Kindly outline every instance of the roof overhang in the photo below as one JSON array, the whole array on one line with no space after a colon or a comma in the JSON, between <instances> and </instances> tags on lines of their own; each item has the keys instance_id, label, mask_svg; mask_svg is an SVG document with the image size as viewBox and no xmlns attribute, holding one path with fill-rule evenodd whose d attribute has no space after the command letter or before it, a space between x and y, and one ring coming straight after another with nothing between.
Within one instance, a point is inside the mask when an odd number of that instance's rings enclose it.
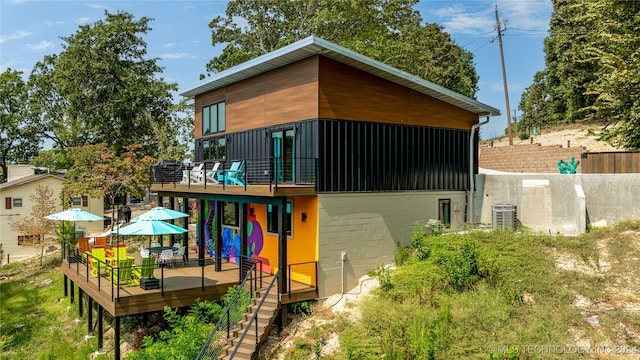
<instances>
[{"instance_id":1,"label":"roof overhang","mask_svg":"<svg viewBox=\"0 0 640 360\"><path fill-rule=\"evenodd\" d=\"M474 113L480 116L495 116L500 115L500 110L453 91L355 52L314 36L310 36L284 47L213 75L210 77L180 91L181 96L192 97L224 87L252 77L315 55L320 55L359 69L427 95Z\"/></svg>"}]
</instances>

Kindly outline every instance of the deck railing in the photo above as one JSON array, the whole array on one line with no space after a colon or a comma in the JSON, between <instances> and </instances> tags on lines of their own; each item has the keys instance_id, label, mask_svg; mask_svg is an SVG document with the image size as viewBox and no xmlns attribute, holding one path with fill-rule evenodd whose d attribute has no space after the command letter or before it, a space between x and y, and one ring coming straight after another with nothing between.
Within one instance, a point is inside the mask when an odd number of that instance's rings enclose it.
<instances>
[{"instance_id":1,"label":"deck railing","mask_svg":"<svg viewBox=\"0 0 640 360\"><path fill-rule=\"evenodd\" d=\"M297 273L303 274L303 276L309 276L309 278L314 280L312 286L314 286L316 292L316 296L318 296L318 261L310 261L308 262L299 262L301 263L288 264L288 274L287 272L288 288L289 298L291 298L291 292L292 270L293 268L297 269ZM299 270L302 268L307 270ZM304 271L304 273L301 272Z\"/></svg>"},{"instance_id":2,"label":"deck railing","mask_svg":"<svg viewBox=\"0 0 640 360\"><path fill-rule=\"evenodd\" d=\"M230 338L232 328L240 321L257 289L255 285L257 282L257 262L251 262L251 266L247 271L245 276L233 297L230 301L216 324L215 328L211 332L195 360L202 359L217 359L226 343L226 339Z\"/></svg>"},{"instance_id":3,"label":"deck railing","mask_svg":"<svg viewBox=\"0 0 640 360\"><path fill-rule=\"evenodd\" d=\"M152 183L163 186L180 184L190 186L206 187L211 185L234 186L242 186L246 189L249 185L267 185L275 187L286 184L303 185L315 185L317 181L317 173L318 163L317 158L303 158L283 159L271 157L265 158L250 158L230 160L203 160L203 171L204 177L200 177L201 181L195 181L190 174L195 165L191 164L178 164L174 162L160 162L151 168ZM244 166L242 176L233 177L239 182L234 183L229 180L230 175L229 169L234 162L243 162ZM220 163L215 174L211 172L216 162Z\"/></svg>"},{"instance_id":4,"label":"deck railing","mask_svg":"<svg viewBox=\"0 0 640 360\"><path fill-rule=\"evenodd\" d=\"M96 279L98 292L105 291L105 287L110 288L112 301L117 301L120 297L120 293L121 287L134 286L123 282L117 287L112 285L115 279L120 279L121 273L131 272L137 267L141 265L134 265L130 267L116 267L112 266L106 262L96 258L89 252L84 251L78 248L72 242L63 241L62 246L62 258L67 261L68 268L75 267L78 276L82 272L86 274L86 282L90 283L92 279ZM167 262L160 262L154 265L154 269L161 268L159 282L161 293L164 294L164 285L165 281L164 268L172 264ZM204 268L208 266L206 260L204 266L200 266L200 259L192 259L188 261L184 261L183 266L198 266L202 268L202 288L204 291ZM91 276L91 267L88 260L92 258L95 259L97 277ZM261 271L261 263L255 262ZM258 280L262 281L261 274ZM214 265L213 261L209 266Z\"/></svg>"}]
</instances>

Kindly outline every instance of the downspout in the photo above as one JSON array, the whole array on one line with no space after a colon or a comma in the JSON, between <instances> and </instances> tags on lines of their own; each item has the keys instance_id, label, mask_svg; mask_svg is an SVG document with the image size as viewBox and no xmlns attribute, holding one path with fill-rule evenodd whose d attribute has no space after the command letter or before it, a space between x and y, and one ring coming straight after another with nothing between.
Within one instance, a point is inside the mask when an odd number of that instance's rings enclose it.
<instances>
[{"instance_id":1,"label":"downspout","mask_svg":"<svg viewBox=\"0 0 640 360\"><path fill-rule=\"evenodd\" d=\"M469 166L470 185L468 205L467 214L467 223L475 223L474 218L473 200L475 191L474 174L474 144L475 132L479 127L488 123L490 119L490 116L486 116L486 121L475 124L471 127L469 141L470 148L469 151L470 155L469 160Z\"/></svg>"}]
</instances>

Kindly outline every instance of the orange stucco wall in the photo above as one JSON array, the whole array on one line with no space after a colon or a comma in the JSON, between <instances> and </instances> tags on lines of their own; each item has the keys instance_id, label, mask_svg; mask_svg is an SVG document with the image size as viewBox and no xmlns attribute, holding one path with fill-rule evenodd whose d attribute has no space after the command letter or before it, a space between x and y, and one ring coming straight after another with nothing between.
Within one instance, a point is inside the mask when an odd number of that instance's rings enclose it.
<instances>
[{"instance_id":1,"label":"orange stucco wall","mask_svg":"<svg viewBox=\"0 0 640 360\"><path fill-rule=\"evenodd\" d=\"M292 235L288 237L287 242L288 264L296 264L310 262L309 264L293 265L291 269L291 279L313 285L315 285L315 262L318 258L318 247L317 243L318 233L318 202L316 197L293 197L292 219L293 223L292 231ZM278 239L277 234L272 234L267 232L267 205L263 204L251 204L256 219L261 225L264 237L264 244L259 257L267 259L274 274L278 269ZM302 213L306 213L306 220L302 222Z\"/></svg>"}]
</instances>

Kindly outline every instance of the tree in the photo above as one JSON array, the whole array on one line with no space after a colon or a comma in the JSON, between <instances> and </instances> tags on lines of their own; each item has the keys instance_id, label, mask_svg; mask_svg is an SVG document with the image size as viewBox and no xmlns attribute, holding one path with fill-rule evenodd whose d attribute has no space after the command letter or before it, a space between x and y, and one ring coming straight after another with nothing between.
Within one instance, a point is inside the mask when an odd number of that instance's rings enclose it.
<instances>
[{"instance_id":1,"label":"tree","mask_svg":"<svg viewBox=\"0 0 640 360\"><path fill-rule=\"evenodd\" d=\"M163 72L156 59L146 59L146 44L141 36L151 30L149 24L152 19L145 17L135 20L132 14L121 12L114 14L105 11L106 19L98 21L92 25L84 25L73 35L64 38L63 50L60 54L46 56L42 61L37 63L29 79L30 97L30 119L42 136L53 141L55 147L64 150L89 144L106 144L119 155L127 145L141 144L144 152L151 155L156 155L157 140L148 134L152 126L164 126L169 115L172 98L171 92L177 89L177 84L169 84L156 76Z\"/></svg>"},{"instance_id":2,"label":"tree","mask_svg":"<svg viewBox=\"0 0 640 360\"><path fill-rule=\"evenodd\" d=\"M473 55L462 49L436 24L422 24L422 18L413 8L418 0L351 0L345 1L323 0L267 0L261 1L233 0L228 3L225 16L217 16L208 24L212 31L212 45L226 44L221 54L213 58L207 65L207 71L215 73L277 49L311 35L315 35L468 96L475 97L478 79L473 63Z\"/></svg>"},{"instance_id":3,"label":"tree","mask_svg":"<svg viewBox=\"0 0 640 360\"><path fill-rule=\"evenodd\" d=\"M157 123L152 126L151 130L158 143L158 159L172 159L180 161L193 158L193 151L192 146L194 142L194 123L193 106L187 104L187 100L183 100L177 104L172 105L170 113L170 121L163 124Z\"/></svg>"},{"instance_id":4,"label":"tree","mask_svg":"<svg viewBox=\"0 0 640 360\"><path fill-rule=\"evenodd\" d=\"M150 169L155 159L140 152L141 145L133 145L125 147L124 152L119 155L104 144L88 145L71 149L70 154L74 164L67 173L67 180L63 189L63 204L69 204L72 197L78 194L88 194L93 197L107 197L112 207L112 219L115 219L115 199L118 194L130 194L140 198L144 197L146 190L151 183Z\"/></svg>"},{"instance_id":5,"label":"tree","mask_svg":"<svg viewBox=\"0 0 640 360\"><path fill-rule=\"evenodd\" d=\"M46 219L45 216L53 213L56 207L52 189L47 184L46 186L38 185L34 193L29 196L32 206L30 216L25 217L20 220L10 223L10 228L26 237L22 245L36 247L41 246L41 266L45 247L51 244L55 241L55 232L58 226L58 222Z\"/></svg>"},{"instance_id":6,"label":"tree","mask_svg":"<svg viewBox=\"0 0 640 360\"><path fill-rule=\"evenodd\" d=\"M40 142L33 127L28 125L26 114L24 110L27 99L27 86L21 78L22 72L12 70L9 68L0 75L0 165L2 172L2 178L1 182L7 182L7 173L8 163L12 162L23 163L28 163L32 156L36 155L40 144Z\"/></svg>"},{"instance_id":7,"label":"tree","mask_svg":"<svg viewBox=\"0 0 640 360\"><path fill-rule=\"evenodd\" d=\"M587 84L587 94L596 98L588 109L593 111L588 119L604 120L608 126L604 129L603 138L614 144L631 149L640 149L640 15L640 1L602 0L596 2L587 2L577 20L592 24L594 31L584 34L584 41L589 45L585 47L585 62L595 69L595 80Z\"/></svg>"}]
</instances>

